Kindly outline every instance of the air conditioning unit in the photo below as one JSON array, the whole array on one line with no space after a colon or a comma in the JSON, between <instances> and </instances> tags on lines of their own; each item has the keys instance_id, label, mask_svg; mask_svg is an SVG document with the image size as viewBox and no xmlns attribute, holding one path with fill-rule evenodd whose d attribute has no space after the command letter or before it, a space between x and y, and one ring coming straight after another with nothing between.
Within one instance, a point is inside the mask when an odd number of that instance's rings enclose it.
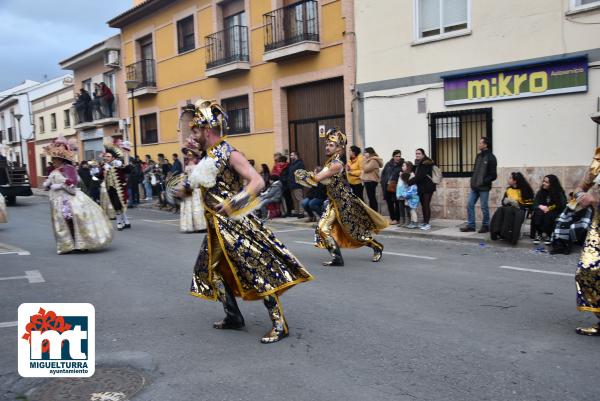
<instances>
[{"instance_id":1,"label":"air conditioning unit","mask_svg":"<svg viewBox=\"0 0 600 401\"><path fill-rule=\"evenodd\" d=\"M119 50L109 50L106 52L105 59L105 65L109 67L119 67L120 65L120 57Z\"/></svg>"}]
</instances>

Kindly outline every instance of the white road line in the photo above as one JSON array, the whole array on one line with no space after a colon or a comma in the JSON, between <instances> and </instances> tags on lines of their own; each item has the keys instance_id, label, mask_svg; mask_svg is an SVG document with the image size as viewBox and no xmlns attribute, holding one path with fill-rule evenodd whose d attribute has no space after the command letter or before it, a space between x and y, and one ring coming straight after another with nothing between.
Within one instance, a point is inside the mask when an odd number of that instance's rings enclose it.
<instances>
[{"instance_id":1,"label":"white road line","mask_svg":"<svg viewBox=\"0 0 600 401\"><path fill-rule=\"evenodd\" d=\"M437 260L437 258L433 257L417 255L401 253L390 252L384 251L383 254L385 255L389 255L405 257L429 260ZM295 243L307 245L314 245L314 243L310 242L298 241L294 241Z\"/></svg>"},{"instance_id":2,"label":"white road line","mask_svg":"<svg viewBox=\"0 0 600 401\"><path fill-rule=\"evenodd\" d=\"M147 222L151 222L161 224L167 222L178 222L181 220L179 219L157 219L153 220L149 219L144 219L143 221Z\"/></svg>"},{"instance_id":3,"label":"white road line","mask_svg":"<svg viewBox=\"0 0 600 401\"><path fill-rule=\"evenodd\" d=\"M41 283L45 282L44 278L38 270L32 270L28 271L25 271L25 275L23 276L1 277L0 276L0 281L5 280L27 279L30 283Z\"/></svg>"},{"instance_id":4,"label":"white road line","mask_svg":"<svg viewBox=\"0 0 600 401\"><path fill-rule=\"evenodd\" d=\"M17 251L12 251L0 252L0 255L12 254L16 254L22 256L29 256L30 254L30 252L21 250Z\"/></svg>"},{"instance_id":5,"label":"white road line","mask_svg":"<svg viewBox=\"0 0 600 401\"><path fill-rule=\"evenodd\" d=\"M545 271L541 270L524 268L509 266L499 266L499 268L504 269L512 270L529 272L546 274L563 276L574 277L574 274L570 273L557 272L553 271Z\"/></svg>"},{"instance_id":6,"label":"white road line","mask_svg":"<svg viewBox=\"0 0 600 401\"><path fill-rule=\"evenodd\" d=\"M314 231L313 229L305 228L298 228L294 229L277 230L273 230L273 232L278 233L294 232L301 231Z\"/></svg>"},{"instance_id":7,"label":"white road line","mask_svg":"<svg viewBox=\"0 0 600 401\"><path fill-rule=\"evenodd\" d=\"M0 328L7 327L14 327L18 325L18 322L16 321L12 322L0 322Z\"/></svg>"}]
</instances>

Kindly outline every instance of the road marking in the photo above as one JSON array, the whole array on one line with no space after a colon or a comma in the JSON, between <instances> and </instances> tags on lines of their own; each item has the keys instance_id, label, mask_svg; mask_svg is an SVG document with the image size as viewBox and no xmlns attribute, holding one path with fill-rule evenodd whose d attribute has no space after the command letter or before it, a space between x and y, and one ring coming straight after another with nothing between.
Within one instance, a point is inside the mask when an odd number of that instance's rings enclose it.
<instances>
[{"instance_id":1,"label":"road marking","mask_svg":"<svg viewBox=\"0 0 600 401\"><path fill-rule=\"evenodd\" d=\"M277 230L273 230L273 232L278 233L296 232L299 231L313 231L313 229L305 228L298 228L294 229Z\"/></svg>"},{"instance_id":2,"label":"road marking","mask_svg":"<svg viewBox=\"0 0 600 401\"><path fill-rule=\"evenodd\" d=\"M429 260L437 260L437 258L433 257L418 255L408 254L402 253L390 252L384 251L383 254L385 255L389 255L405 257ZM314 245L314 243L310 242L298 241L294 241L295 243L307 245Z\"/></svg>"},{"instance_id":3,"label":"road marking","mask_svg":"<svg viewBox=\"0 0 600 401\"><path fill-rule=\"evenodd\" d=\"M25 271L25 275L23 276L1 277L0 276L0 281L5 280L27 279L30 283L41 283L45 282L44 278L38 270L32 270L28 271Z\"/></svg>"},{"instance_id":4,"label":"road marking","mask_svg":"<svg viewBox=\"0 0 600 401\"><path fill-rule=\"evenodd\" d=\"M9 254L16 254L22 256L27 256L31 254L27 251L18 247L10 245L4 243L0 243L0 255Z\"/></svg>"},{"instance_id":5,"label":"road marking","mask_svg":"<svg viewBox=\"0 0 600 401\"><path fill-rule=\"evenodd\" d=\"M148 222L158 224L162 224L174 226L179 226L180 219L174 219L172 220L143 220L141 221Z\"/></svg>"},{"instance_id":6,"label":"road marking","mask_svg":"<svg viewBox=\"0 0 600 401\"><path fill-rule=\"evenodd\" d=\"M0 255L12 254L16 254L20 256L29 256L30 254L30 252L21 250L22 251L12 251L0 252Z\"/></svg>"},{"instance_id":7,"label":"road marking","mask_svg":"<svg viewBox=\"0 0 600 401\"><path fill-rule=\"evenodd\" d=\"M529 272L546 274L563 276L574 277L574 274L570 273L557 272L553 271L545 271L541 270L524 268L509 266L499 266L499 268L504 269L512 270Z\"/></svg>"},{"instance_id":8,"label":"road marking","mask_svg":"<svg viewBox=\"0 0 600 401\"><path fill-rule=\"evenodd\" d=\"M0 328L9 327L14 327L18 325L18 322L16 321L12 322L0 322Z\"/></svg>"}]
</instances>

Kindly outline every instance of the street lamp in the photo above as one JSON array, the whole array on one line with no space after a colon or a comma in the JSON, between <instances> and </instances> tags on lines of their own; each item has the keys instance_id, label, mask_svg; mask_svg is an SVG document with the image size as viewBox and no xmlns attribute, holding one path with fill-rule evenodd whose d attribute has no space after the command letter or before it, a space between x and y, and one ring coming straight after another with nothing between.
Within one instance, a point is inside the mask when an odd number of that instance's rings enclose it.
<instances>
[{"instance_id":1,"label":"street lamp","mask_svg":"<svg viewBox=\"0 0 600 401\"><path fill-rule=\"evenodd\" d=\"M129 79L125 81L126 87L130 91L131 95L132 113L133 138L134 150L134 156L137 160L138 153L137 155L137 140L135 120L135 109L134 94L134 90L139 86L140 82L134 78L133 79Z\"/></svg>"}]
</instances>

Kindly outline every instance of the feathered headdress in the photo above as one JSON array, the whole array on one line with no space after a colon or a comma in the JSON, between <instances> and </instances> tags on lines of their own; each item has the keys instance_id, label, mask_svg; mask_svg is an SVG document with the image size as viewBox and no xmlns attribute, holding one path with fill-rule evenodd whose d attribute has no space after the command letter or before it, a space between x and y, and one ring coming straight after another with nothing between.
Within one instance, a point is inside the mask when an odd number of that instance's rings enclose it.
<instances>
[{"instance_id":1,"label":"feathered headdress","mask_svg":"<svg viewBox=\"0 0 600 401\"><path fill-rule=\"evenodd\" d=\"M336 127L337 128L330 128L327 132L323 133L319 133L320 138L324 138L328 142L333 142L338 146L345 147L347 144L347 136L340 130Z\"/></svg>"},{"instance_id":2,"label":"feathered headdress","mask_svg":"<svg viewBox=\"0 0 600 401\"><path fill-rule=\"evenodd\" d=\"M58 158L66 160L73 162L76 156L77 148L77 144L73 139L69 140L61 136L55 139L47 146L43 147L44 153L48 156L52 158Z\"/></svg>"},{"instance_id":3,"label":"feathered headdress","mask_svg":"<svg viewBox=\"0 0 600 401\"><path fill-rule=\"evenodd\" d=\"M127 141L118 140L118 141L114 143L108 142L104 143L104 146L106 153L110 153L114 158L119 159L124 159L124 152L130 152L131 148L131 144Z\"/></svg>"}]
</instances>

